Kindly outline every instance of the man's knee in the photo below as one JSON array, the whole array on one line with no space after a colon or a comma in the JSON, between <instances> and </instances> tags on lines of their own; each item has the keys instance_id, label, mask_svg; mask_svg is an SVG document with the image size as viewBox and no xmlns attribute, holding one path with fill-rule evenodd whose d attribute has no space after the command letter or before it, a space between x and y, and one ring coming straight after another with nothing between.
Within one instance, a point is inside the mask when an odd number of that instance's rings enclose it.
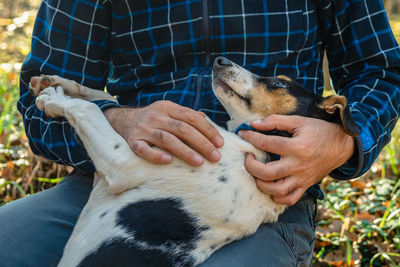
<instances>
[{"instance_id":1,"label":"man's knee","mask_svg":"<svg viewBox=\"0 0 400 267\"><path fill-rule=\"evenodd\" d=\"M85 177L68 177L58 185L50 189L44 191L13 202L0 208L0 224L4 230L0 232L0 244L8 244L0 249L0 258L3 266L45 266L55 266L62 254L63 248L71 233L75 223L83 207L86 203L92 187L92 180Z\"/></svg>"}]
</instances>

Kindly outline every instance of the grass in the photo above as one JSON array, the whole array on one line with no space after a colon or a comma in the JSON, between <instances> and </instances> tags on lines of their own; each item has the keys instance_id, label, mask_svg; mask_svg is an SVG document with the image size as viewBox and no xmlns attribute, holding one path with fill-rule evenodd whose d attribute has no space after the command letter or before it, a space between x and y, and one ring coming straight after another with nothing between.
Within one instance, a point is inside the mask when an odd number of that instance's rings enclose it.
<instances>
[{"instance_id":1,"label":"grass","mask_svg":"<svg viewBox=\"0 0 400 267\"><path fill-rule=\"evenodd\" d=\"M397 126L393 133L391 142L383 151L378 159L367 174L356 180L340 182L332 179L325 179L321 185L326 193L326 199L320 202L314 256L314 266L400 266L400 163L400 126ZM0 56L4 61L0 63L0 206L30 194L41 191L58 183L67 172L66 168L39 157L34 156L30 150L23 128L21 117L16 109L16 102L18 98L18 71L20 63L29 50L29 37L35 12L26 12L21 17L4 23L0 19ZM400 20L392 20L392 28L397 38L400 39ZM8 27L11 22L14 26Z\"/></svg>"}]
</instances>

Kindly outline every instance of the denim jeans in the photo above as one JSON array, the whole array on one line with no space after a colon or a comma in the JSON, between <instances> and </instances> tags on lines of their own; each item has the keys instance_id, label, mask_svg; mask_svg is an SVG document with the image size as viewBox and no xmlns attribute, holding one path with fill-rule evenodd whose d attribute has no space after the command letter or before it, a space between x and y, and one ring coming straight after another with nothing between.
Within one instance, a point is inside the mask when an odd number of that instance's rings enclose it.
<instances>
[{"instance_id":1,"label":"denim jeans","mask_svg":"<svg viewBox=\"0 0 400 267\"><path fill-rule=\"evenodd\" d=\"M4 267L56 266L62 255L63 249L72 231L78 217L83 207L86 203L92 188L92 179L85 177L71 176L66 178L55 187L10 203L0 208L0 265ZM227 245L213 254L201 267L214 267L218 266L235 267L249 266L253 267L262 266L310 266L313 252L315 223L315 202L313 198L305 196L296 204L288 208L279 218L278 222L262 225L255 234ZM130 266L136 266L133 262Z\"/></svg>"}]
</instances>

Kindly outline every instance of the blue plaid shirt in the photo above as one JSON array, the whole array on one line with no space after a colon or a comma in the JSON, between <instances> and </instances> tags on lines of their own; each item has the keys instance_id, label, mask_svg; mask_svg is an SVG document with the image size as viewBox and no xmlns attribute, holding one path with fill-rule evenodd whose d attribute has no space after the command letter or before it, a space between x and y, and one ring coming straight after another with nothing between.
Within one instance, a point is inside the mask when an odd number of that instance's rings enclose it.
<instances>
[{"instance_id":1,"label":"blue plaid shirt","mask_svg":"<svg viewBox=\"0 0 400 267\"><path fill-rule=\"evenodd\" d=\"M118 96L119 103L135 107L144 106L159 100L169 100L205 113L218 124L224 125L229 116L214 96L210 87L211 62L218 56L224 56L262 76L273 76L284 74L295 79L310 91L321 95L323 90L322 59L325 48L330 64L330 71L336 92L348 98L351 112L362 133L357 141L358 150L351 160L330 174L337 179L347 179L367 171L382 149L390 141L390 134L398 118L400 99L399 85L400 51L391 31L381 0L261 0L257 1L231 0L227 1L201 0L126 0L122 1L102 0L44 0L38 12L33 34L31 51L22 67L18 107L23 116L26 131L32 149L35 153L62 164L70 165L83 172L92 172L94 167L74 130L64 118L50 119L35 107L35 98L28 93L28 82L32 76L42 74L56 74L76 81L89 87L101 90L106 86L110 93ZM102 111L116 105L108 101L96 101Z\"/></svg>"}]
</instances>

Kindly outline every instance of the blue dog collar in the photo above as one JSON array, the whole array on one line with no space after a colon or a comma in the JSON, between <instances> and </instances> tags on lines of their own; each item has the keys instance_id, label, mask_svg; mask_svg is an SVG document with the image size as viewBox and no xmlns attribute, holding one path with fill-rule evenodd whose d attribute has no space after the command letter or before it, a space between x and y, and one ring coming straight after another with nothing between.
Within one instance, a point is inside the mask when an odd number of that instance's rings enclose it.
<instances>
[{"instance_id":1,"label":"blue dog collar","mask_svg":"<svg viewBox=\"0 0 400 267\"><path fill-rule=\"evenodd\" d=\"M250 125L243 123L241 125L240 124L236 130L235 129L235 134L239 134L237 133L241 130L247 130L258 131L255 129Z\"/></svg>"}]
</instances>

